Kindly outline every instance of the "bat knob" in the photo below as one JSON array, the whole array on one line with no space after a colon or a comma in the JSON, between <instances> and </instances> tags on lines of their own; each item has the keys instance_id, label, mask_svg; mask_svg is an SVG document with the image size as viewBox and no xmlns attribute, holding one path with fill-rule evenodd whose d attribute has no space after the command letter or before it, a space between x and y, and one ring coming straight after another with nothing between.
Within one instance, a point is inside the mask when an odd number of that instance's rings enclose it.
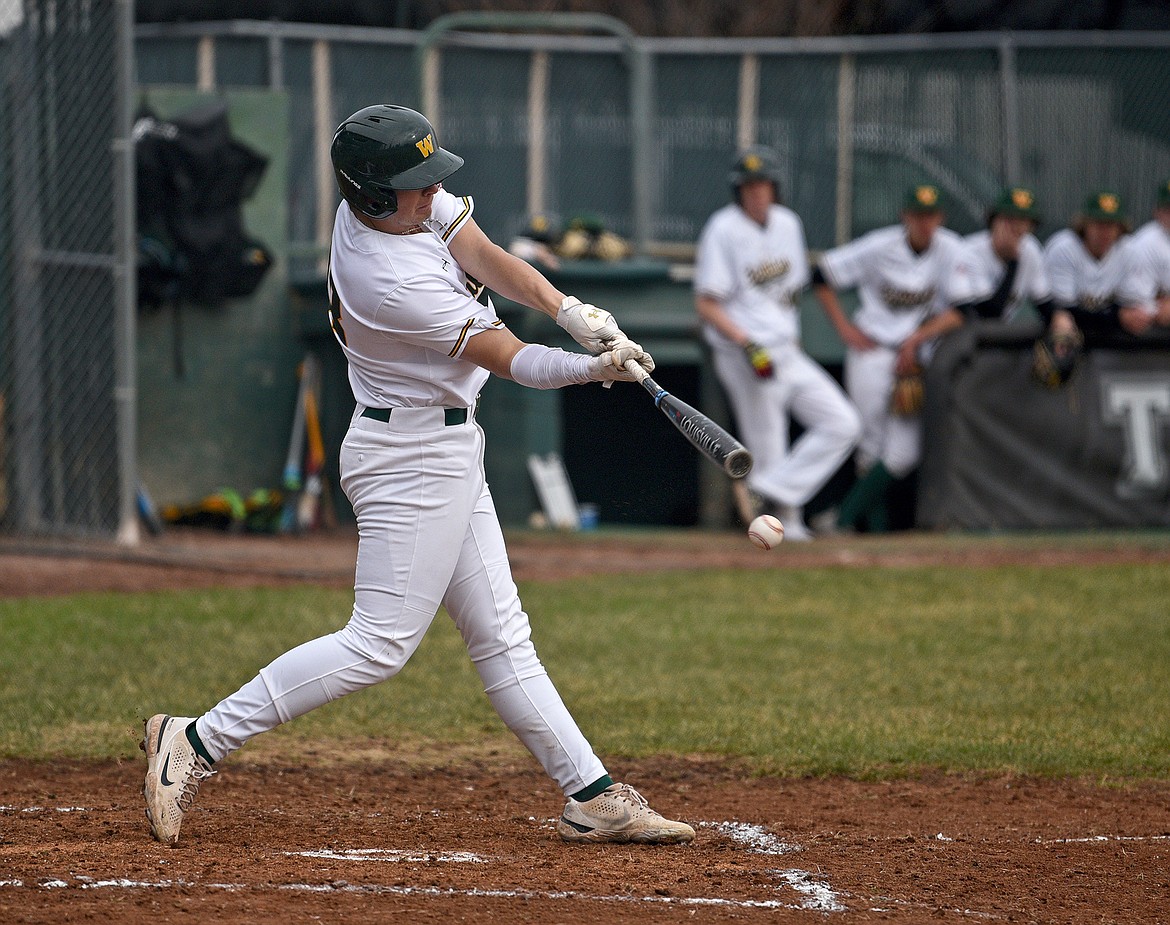
<instances>
[{"instance_id":1,"label":"bat knob","mask_svg":"<svg viewBox=\"0 0 1170 925\"><path fill-rule=\"evenodd\" d=\"M749 474L753 466L753 458L750 452L743 447L730 453L724 462L724 469L732 479L741 479Z\"/></svg>"}]
</instances>

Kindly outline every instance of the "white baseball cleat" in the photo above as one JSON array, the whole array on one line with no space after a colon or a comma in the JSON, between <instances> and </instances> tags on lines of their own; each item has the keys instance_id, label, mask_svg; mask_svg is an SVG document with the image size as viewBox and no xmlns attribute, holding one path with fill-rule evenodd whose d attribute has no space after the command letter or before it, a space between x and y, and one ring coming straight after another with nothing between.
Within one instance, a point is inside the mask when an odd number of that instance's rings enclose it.
<instances>
[{"instance_id":1,"label":"white baseball cleat","mask_svg":"<svg viewBox=\"0 0 1170 925\"><path fill-rule=\"evenodd\" d=\"M570 799L556 826L557 833L565 842L582 843L682 844L691 842L695 836L694 828L685 823L667 819L649 807L646 800L631 786L621 783L615 783L593 799L581 802Z\"/></svg>"},{"instance_id":2,"label":"white baseball cleat","mask_svg":"<svg viewBox=\"0 0 1170 925\"><path fill-rule=\"evenodd\" d=\"M146 754L148 764L143 792L146 803L146 814L154 839L172 847L177 845L183 817L197 794L202 781L216 773L205 759L198 755L188 740L184 730L194 719L157 714L145 721L142 748Z\"/></svg>"}]
</instances>

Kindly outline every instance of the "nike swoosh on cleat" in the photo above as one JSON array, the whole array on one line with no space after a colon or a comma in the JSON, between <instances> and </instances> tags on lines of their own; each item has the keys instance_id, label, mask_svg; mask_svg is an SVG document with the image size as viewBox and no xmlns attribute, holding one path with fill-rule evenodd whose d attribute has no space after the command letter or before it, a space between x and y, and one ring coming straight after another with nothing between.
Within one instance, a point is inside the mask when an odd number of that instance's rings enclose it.
<instances>
[{"instance_id":1,"label":"nike swoosh on cleat","mask_svg":"<svg viewBox=\"0 0 1170 925\"><path fill-rule=\"evenodd\" d=\"M168 779L167 774L171 755L168 754L161 771L160 781L163 786L171 786L174 782Z\"/></svg>"},{"instance_id":2,"label":"nike swoosh on cleat","mask_svg":"<svg viewBox=\"0 0 1170 925\"><path fill-rule=\"evenodd\" d=\"M165 732L172 717L167 716L160 724L159 727L157 739L155 746L156 753L161 746Z\"/></svg>"}]
</instances>

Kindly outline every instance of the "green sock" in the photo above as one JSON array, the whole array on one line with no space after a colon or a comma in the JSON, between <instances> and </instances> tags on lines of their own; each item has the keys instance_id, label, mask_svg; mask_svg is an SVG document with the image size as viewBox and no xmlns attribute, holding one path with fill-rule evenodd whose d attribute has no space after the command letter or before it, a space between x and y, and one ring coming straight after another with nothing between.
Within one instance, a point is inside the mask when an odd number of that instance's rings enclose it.
<instances>
[{"instance_id":1,"label":"green sock","mask_svg":"<svg viewBox=\"0 0 1170 925\"><path fill-rule=\"evenodd\" d=\"M859 480L855 483L846 496L839 511L838 525L843 527L856 526L863 515L867 515L879 504L884 507L886 491L894 479L880 460Z\"/></svg>"},{"instance_id":2,"label":"green sock","mask_svg":"<svg viewBox=\"0 0 1170 925\"><path fill-rule=\"evenodd\" d=\"M595 797L614 784L614 780L607 774L583 790L569 796L570 798L579 802L585 802Z\"/></svg>"},{"instance_id":3,"label":"green sock","mask_svg":"<svg viewBox=\"0 0 1170 925\"><path fill-rule=\"evenodd\" d=\"M203 758L210 764L214 763L201 740L197 732L194 720L187 726L185 731L187 739L199 756Z\"/></svg>"},{"instance_id":4,"label":"green sock","mask_svg":"<svg viewBox=\"0 0 1170 925\"><path fill-rule=\"evenodd\" d=\"M882 533L889 532L889 506L887 498L884 494L875 500L866 513L865 517L869 533Z\"/></svg>"}]
</instances>

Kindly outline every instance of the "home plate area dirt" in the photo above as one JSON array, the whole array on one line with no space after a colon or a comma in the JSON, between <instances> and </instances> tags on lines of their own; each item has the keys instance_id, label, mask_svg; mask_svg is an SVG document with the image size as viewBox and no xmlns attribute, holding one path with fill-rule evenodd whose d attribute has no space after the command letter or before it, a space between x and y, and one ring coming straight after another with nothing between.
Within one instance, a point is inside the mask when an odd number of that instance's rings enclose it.
<instances>
[{"instance_id":1,"label":"home plate area dirt","mask_svg":"<svg viewBox=\"0 0 1170 925\"><path fill-rule=\"evenodd\" d=\"M552 831L562 799L535 766L519 757L459 758L431 767L383 762L359 765L285 766L230 761L204 787L186 821L180 846L171 850L151 841L141 809L141 763L1 763L0 781L0 923L118 922L461 922L582 923L749 922L917 922L1158 923L1170 917L1170 785L1159 782L1107 787L1096 782L935 776L879 783L832 779L784 780L753 777L723 763L678 759L609 762L664 812L691 821L699 835L691 846L567 846Z\"/></svg>"}]
</instances>

